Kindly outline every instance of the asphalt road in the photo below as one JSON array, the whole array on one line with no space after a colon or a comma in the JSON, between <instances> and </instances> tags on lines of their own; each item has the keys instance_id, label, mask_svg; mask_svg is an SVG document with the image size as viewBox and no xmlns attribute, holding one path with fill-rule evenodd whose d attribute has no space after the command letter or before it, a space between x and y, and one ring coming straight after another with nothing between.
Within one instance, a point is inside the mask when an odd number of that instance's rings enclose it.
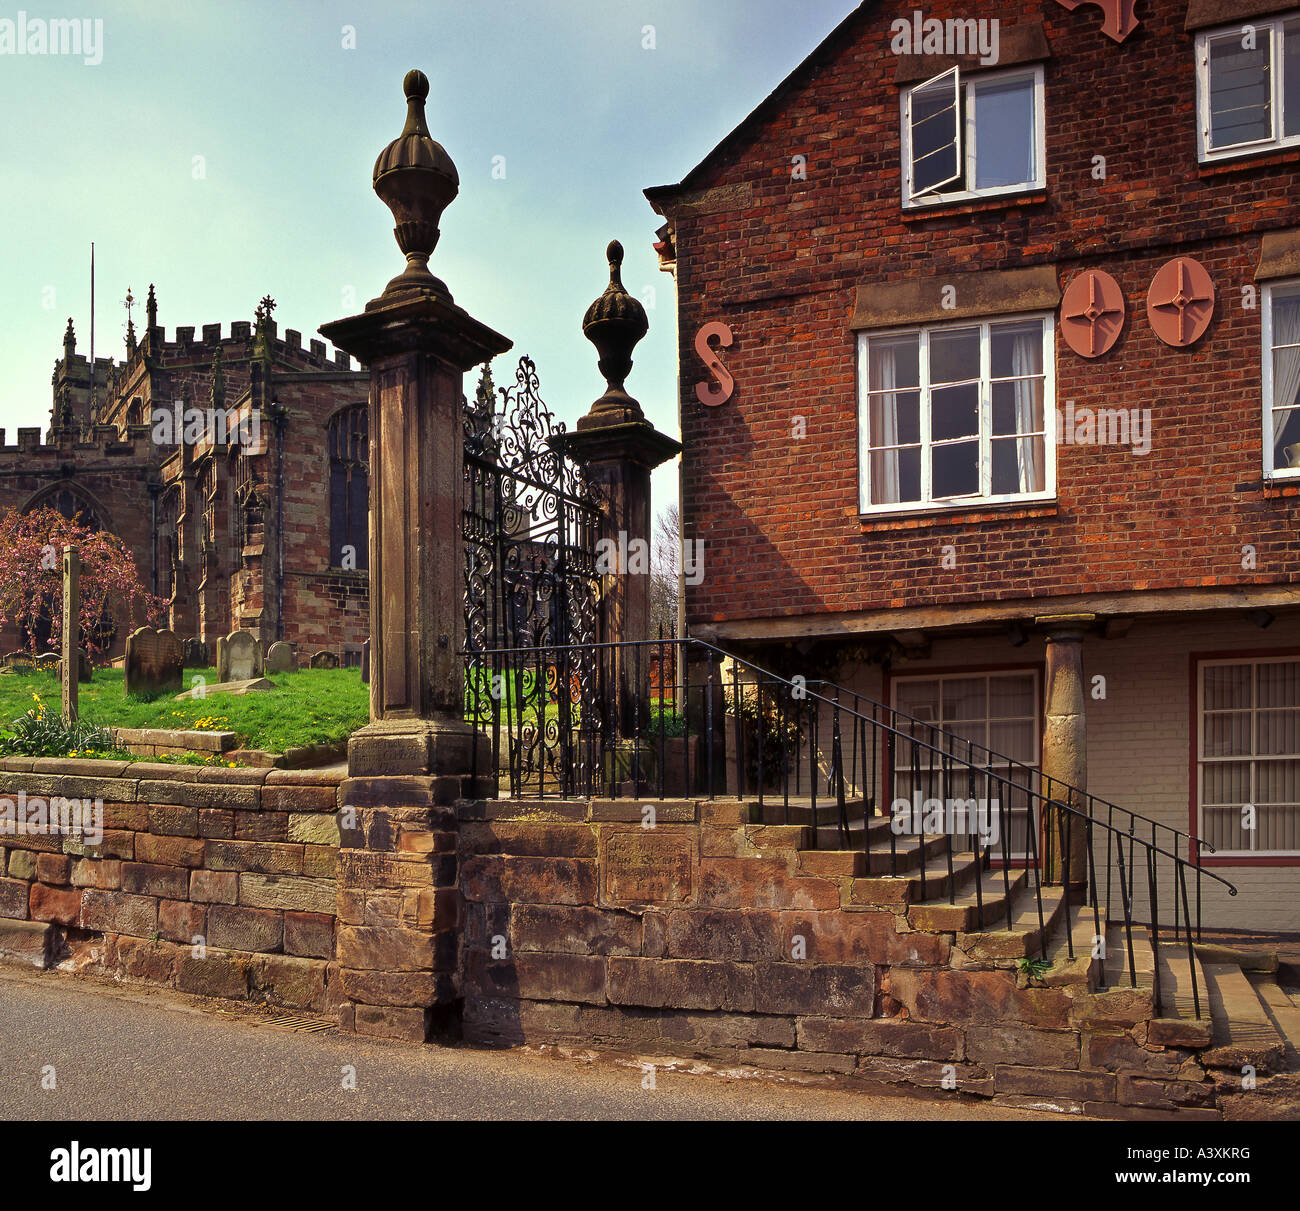
<instances>
[{"instance_id":1,"label":"asphalt road","mask_svg":"<svg viewBox=\"0 0 1300 1211\"><path fill-rule=\"evenodd\" d=\"M0 1119L9 1121L104 1120L613 1120L1051 1120L1050 1116L946 1100L869 1094L759 1080L730 1079L716 1075L655 1071L653 1089L643 1088L646 1072L630 1065L524 1052L397 1044L330 1032L309 1034L269 1023L255 1011L220 1012L212 1002L56 973L44 973L0 966ZM355 1071L355 1088L344 1088L349 1070Z\"/></svg>"}]
</instances>

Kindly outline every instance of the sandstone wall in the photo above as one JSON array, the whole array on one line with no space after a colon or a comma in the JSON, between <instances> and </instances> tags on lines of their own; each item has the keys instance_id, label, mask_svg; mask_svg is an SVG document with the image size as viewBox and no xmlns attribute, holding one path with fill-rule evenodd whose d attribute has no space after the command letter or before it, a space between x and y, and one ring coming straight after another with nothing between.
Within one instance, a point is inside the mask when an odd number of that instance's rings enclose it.
<instances>
[{"instance_id":1,"label":"sandstone wall","mask_svg":"<svg viewBox=\"0 0 1300 1211\"><path fill-rule=\"evenodd\" d=\"M0 951L26 951L31 960L166 984L188 993L268 1002L318 1012L331 1009L338 843L338 775L311 771L209 769L168 764L9 757L0 762L0 800L58 796L102 800L103 840L93 846L85 836L0 834Z\"/></svg>"}]
</instances>

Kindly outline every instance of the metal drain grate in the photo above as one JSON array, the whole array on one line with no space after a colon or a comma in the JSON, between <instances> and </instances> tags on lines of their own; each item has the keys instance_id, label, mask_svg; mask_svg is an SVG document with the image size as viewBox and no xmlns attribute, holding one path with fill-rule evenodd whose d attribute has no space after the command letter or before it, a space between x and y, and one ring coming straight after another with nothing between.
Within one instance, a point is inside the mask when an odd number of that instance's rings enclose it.
<instances>
[{"instance_id":1,"label":"metal drain grate","mask_svg":"<svg viewBox=\"0 0 1300 1211\"><path fill-rule=\"evenodd\" d=\"M297 1032L304 1032L317 1033L335 1029L337 1024L333 1021L328 1020L295 1016L290 1015L266 1019L265 1024L289 1028Z\"/></svg>"}]
</instances>

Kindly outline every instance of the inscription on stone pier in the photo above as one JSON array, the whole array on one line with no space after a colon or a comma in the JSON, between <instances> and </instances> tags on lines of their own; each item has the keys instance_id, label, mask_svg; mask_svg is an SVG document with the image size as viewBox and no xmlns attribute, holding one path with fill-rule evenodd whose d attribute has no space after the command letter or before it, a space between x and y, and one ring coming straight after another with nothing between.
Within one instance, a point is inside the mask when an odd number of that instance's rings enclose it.
<instances>
[{"instance_id":1,"label":"inscription on stone pier","mask_svg":"<svg viewBox=\"0 0 1300 1211\"><path fill-rule=\"evenodd\" d=\"M684 831L661 829L656 830L642 829L605 833L601 845L601 867L603 900L619 904L678 904L690 902L694 895L694 872L698 862L694 834Z\"/></svg>"}]
</instances>

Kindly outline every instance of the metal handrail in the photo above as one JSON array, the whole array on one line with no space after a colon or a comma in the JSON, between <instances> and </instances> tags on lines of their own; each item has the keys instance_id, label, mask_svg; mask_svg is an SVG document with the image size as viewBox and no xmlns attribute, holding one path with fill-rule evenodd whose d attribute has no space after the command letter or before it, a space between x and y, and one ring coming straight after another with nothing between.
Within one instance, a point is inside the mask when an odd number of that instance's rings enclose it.
<instances>
[{"instance_id":1,"label":"metal handrail","mask_svg":"<svg viewBox=\"0 0 1300 1211\"><path fill-rule=\"evenodd\" d=\"M714 798L715 730L733 715L737 793L743 797L746 778L746 694L753 689L754 773L759 806L764 804L770 730L778 728L783 819L790 821L790 774L800 795L802 752L808 746L811 844L818 845L819 724L828 710L832 724L826 784L841 844L851 841L847 786L858 787L857 770L865 771L868 733L871 741L870 779L862 778L863 847L870 853L877 759L882 789L898 776L898 746L906 746L911 783L944 788L963 775L971 792L982 778L986 804L997 804L1001 857L976 827L965 828L962 852L974 858L976 921L985 928L984 871L1000 859L1006 927L1013 929L1011 869L1023 861L1037 909L1039 954L1047 959L1047 923L1042 894L1044 872L1060 868L1067 954L1074 958L1071 899L1076 833L1082 833L1082 908L1091 905L1096 931L1101 934L1096 848L1101 834L1106 845L1106 913L1110 918L1112 863L1118 876L1130 984L1138 986L1132 939L1134 894L1139 857L1146 864L1155 1009L1161 1011L1159 888L1161 859L1171 866L1174 938L1185 932L1195 1013L1201 1005L1192 940L1201 930L1201 878L1211 879L1236 896L1235 885L1191 860L1193 837L1098 798L944 729L824 681L786 678L697 638L655 640L466 651L467 667L515 680L514 693L492 694L492 706L484 713L481 676L471 676L467 704L476 725L491 726L499 769L503 697L512 793L534 793L529 781L535 770L537 796L546 795L548 766L557 795L600 787L615 796L626 781L638 797L655 782L660 799L666 797L665 760L668 750L664 689L667 653L691 649L733 662L730 688L710 671L696 689L703 692L708 796ZM626 691L642 685L642 654L647 648L659 651L660 711L653 725L642 693ZM684 705L682 739L685 787L690 789L690 678L687 670L682 682L672 679L673 702ZM931 843L922 819L917 841L919 898L927 900ZM957 881L952 828L944 827L942 840L948 903L955 903ZM1026 853L1012 854L1008 827L1017 797L1022 799L1026 822ZM897 813L888 830L891 874L898 875ZM574 720L571 688L575 678L591 691ZM1195 926L1185 885L1188 866L1197 878ZM730 712L715 722L714 698L731 693ZM642 746L657 739L658 763L652 777L645 774L654 752ZM1158 843L1160 827L1173 835L1172 851ZM947 804L978 804L973 792L963 800L945 796ZM852 758L845 757L845 730L852 733ZM1138 821L1152 825L1150 838L1137 834ZM1127 816L1127 828L1113 822L1115 811ZM1180 837L1188 840L1187 858L1178 853ZM650 730L641 727L644 704Z\"/></svg>"}]
</instances>

